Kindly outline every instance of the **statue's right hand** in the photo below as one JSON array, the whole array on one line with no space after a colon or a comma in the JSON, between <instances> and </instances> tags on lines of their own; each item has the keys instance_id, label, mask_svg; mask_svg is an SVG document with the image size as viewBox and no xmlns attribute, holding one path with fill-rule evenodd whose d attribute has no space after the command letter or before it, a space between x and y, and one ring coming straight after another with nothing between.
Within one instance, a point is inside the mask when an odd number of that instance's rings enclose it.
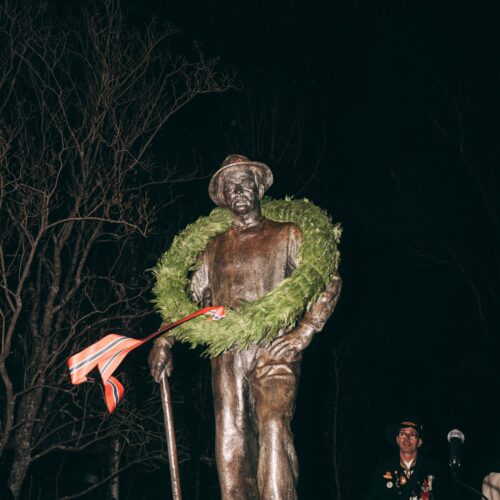
<instances>
[{"instance_id":1,"label":"statue's right hand","mask_svg":"<svg viewBox=\"0 0 500 500\"><path fill-rule=\"evenodd\" d=\"M163 370L165 370L168 377L172 374L173 368L173 359L171 349L171 343L166 340L170 339L160 338L155 341L152 349L148 357L148 361L151 374L154 380L159 384Z\"/></svg>"}]
</instances>

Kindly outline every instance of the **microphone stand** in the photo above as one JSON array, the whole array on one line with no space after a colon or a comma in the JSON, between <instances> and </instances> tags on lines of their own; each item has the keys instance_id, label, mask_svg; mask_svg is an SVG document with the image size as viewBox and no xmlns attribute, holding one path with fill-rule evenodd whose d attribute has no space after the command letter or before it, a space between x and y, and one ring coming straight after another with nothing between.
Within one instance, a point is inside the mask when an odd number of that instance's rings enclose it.
<instances>
[{"instance_id":1,"label":"microphone stand","mask_svg":"<svg viewBox=\"0 0 500 500\"><path fill-rule=\"evenodd\" d=\"M474 488L466 483L460 480L457 475L457 470L452 470L452 478L455 483L469 490L478 495L484 500L489 500L488 498L479 491Z\"/></svg>"}]
</instances>

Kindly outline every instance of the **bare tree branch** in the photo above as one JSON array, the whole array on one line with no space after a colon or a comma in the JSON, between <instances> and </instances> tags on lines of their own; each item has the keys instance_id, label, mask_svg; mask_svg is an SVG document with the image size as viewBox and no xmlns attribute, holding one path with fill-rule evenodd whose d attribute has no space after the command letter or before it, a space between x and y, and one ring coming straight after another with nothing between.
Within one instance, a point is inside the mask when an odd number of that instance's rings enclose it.
<instances>
[{"instance_id":1,"label":"bare tree branch","mask_svg":"<svg viewBox=\"0 0 500 500\"><path fill-rule=\"evenodd\" d=\"M118 0L107 0L83 7L77 17L61 20L44 5L18 7L6 0L0 1L0 206L4 215L0 221L0 336L0 399L6 408L0 417L0 457L11 442L15 451L8 485L14 495L19 495L30 464L56 450L75 450L91 447L120 434L131 451L127 463L146 459L150 450L139 438L139 434L149 443L148 428L137 425L144 415L131 407L121 419L111 419L91 409L100 391L69 391L66 364L68 356L127 319L128 328L137 328L151 309L148 299L149 280L130 276L131 268L143 274L147 263L134 252L141 240L150 235L159 210L173 201L176 192L163 193L161 204L150 202L160 186L193 178L195 170L178 170L155 161L150 153L166 123L187 104L204 93L223 92L231 86L232 75L217 70L217 61L208 59L196 48L192 60L173 52L170 42L177 30L152 22L141 31L125 24Z\"/></svg>"}]
</instances>

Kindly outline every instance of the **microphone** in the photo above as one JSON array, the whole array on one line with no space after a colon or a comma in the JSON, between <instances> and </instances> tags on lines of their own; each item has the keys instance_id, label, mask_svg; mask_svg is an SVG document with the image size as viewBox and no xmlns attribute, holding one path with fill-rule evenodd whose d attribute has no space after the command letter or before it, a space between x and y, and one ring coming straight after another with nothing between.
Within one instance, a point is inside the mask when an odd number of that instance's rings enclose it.
<instances>
[{"instance_id":1,"label":"microphone","mask_svg":"<svg viewBox=\"0 0 500 500\"><path fill-rule=\"evenodd\" d=\"M453 474L457 473L458 470L461 464L460 459L461 451L461 447L464 441L465 437L461 431L457 429L453 429L448 433L447 438L450 445L450 454L449 465Z\"/></svg>"}]
</instances>

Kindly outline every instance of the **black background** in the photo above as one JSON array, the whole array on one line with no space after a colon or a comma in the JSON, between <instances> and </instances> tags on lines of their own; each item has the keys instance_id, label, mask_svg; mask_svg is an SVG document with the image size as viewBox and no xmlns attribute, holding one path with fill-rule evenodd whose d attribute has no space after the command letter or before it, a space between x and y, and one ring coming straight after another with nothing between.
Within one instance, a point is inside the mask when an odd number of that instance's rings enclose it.
<instances>
[{"instance_id":1,"label":"black background","mask_svg":"<svg viewBox=\"0 0 500 500\"><path fill-rule=\"evenodd\" d=\"M498 12L495 2L346 1L342 2L220 2L175 4L160 2L129 3L136 19L154 14L182 29L181 41L196 40L207 54L221 57L221 64L236 68L238 90L198 101L172 121L164 143L186 165L198 160L205 175L215 170L227 154L236 152L270 164L276 176L270 196L306 196L327 210L344 228L341 271L345 289L334 317L306 353L294 427L301 468L299 491L302 498L334 498L334 418L337 411L337 461L343 498L361 498L374 465L390 448L385 433L386 423L415 414L425 423L427 450L447 466L446 432L458 426L466 435L461 476L478 489L482 475L500 466L499 437L498 358L499 241L498 234L498 123L499 45ZM264 126L252 124L248 107L268 123L276 110L279 133L286 135L296 120L301 127L281 156L269 143L271 132L264 130L262 142L248 139ZM187 187L179 219L188 222L211 208L206 194L207 178ZM178 349L177 375L186 392L194 355ZM217 496L213 466L206 466L206 484ZM188 466L184 468L185 482L190 483ZM343 362L336 374L335 356ZM187 359L190 369L179 367ZM207 424L207 440L213 432Z\"/></svg>"},{"instance_id":2,"label":"black background","mask_svg":"<svg viewBox=\"0 0 500 500\"><path fill-rule=\"evenodd\" d=\"M207 56L220 57L220 65L236 71L236 88L224 94L203 96L170 120L157 154L183 167L199 167L199 179L181 186L183 196L162 222L170 221L171 233L164 235L164 250L175 232L213 207L206 192L209 176L229 153L239 153L271 165L276 181L268 194L278 199L286 195L309 198L343 224L341 272L345 286L336 313L306 352L294 426L300 465L299 497L306 499L339 498L334 465L344 500L361 498L377 461L391 450L385 431L387 424L412 414L424 421L426 449L446 467L448 447L445 436L451 428L460 428L466 436L461 477L478 489L485 473L500 469L500 437L498 308L500 295L498 195L498 107L500 34L497 1L449 2L343 0L339 1L170 2L128 0L123 3L131 21L140 26L154 15L182 30L174 42L181 51L191 51L195 40ZM178 345L174 378L176 421L189 430L183 438L192 456L181 468L185 498L218 499L216 471L213 461L213 428L208 361ZM155 473L133 472L122 488L123 498L168 498L169 491L167 468Z\"/></svg>"}]
</instances>

